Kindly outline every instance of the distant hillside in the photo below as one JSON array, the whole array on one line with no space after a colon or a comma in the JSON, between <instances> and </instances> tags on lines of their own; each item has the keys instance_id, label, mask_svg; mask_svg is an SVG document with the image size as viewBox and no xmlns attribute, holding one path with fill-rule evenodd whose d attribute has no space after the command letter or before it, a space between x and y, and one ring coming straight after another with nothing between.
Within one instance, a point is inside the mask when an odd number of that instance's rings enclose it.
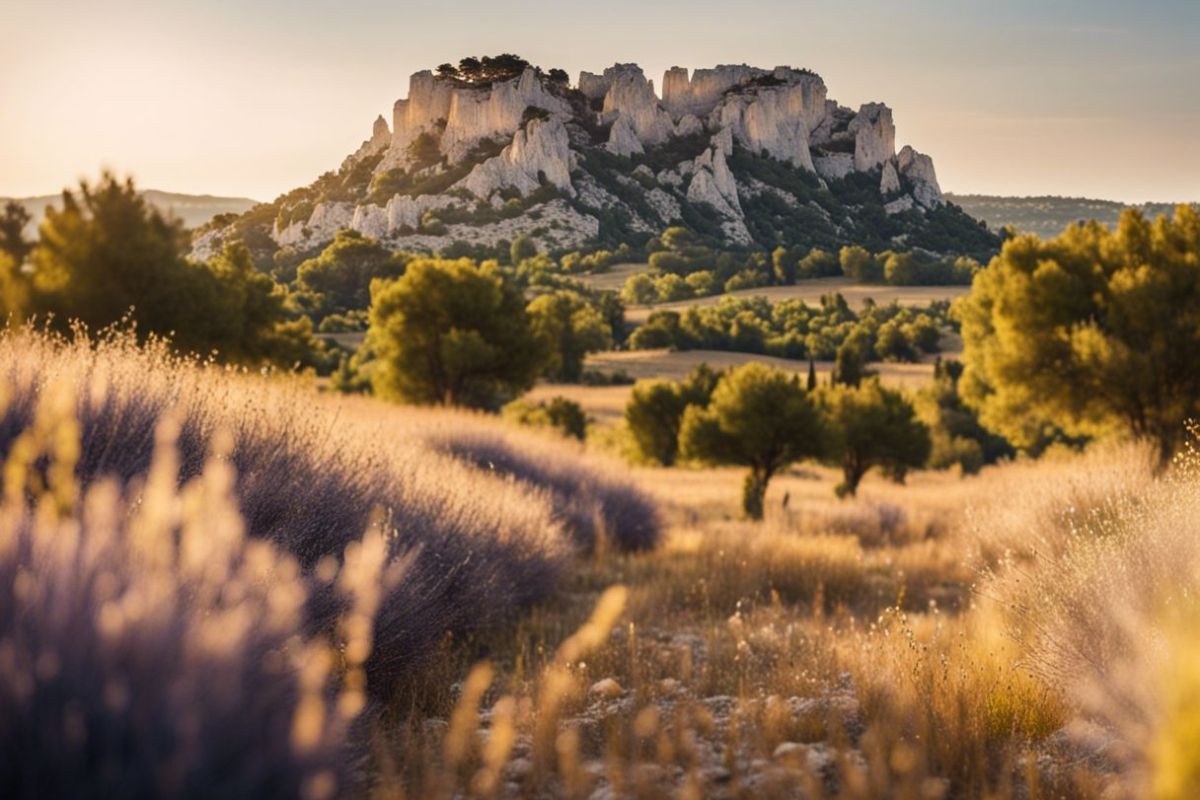
<instances>
[{"instance_id":1,"label":"distant hillside","mask_svg":"<svg viewBox=\"0 0 1200 800\"><path fill-rule=\"evenodd\" d=\"M194 195L154 190L148 190L142 193L151 204L181 219L187 228L196 228L208 222L216 215L228 213L241 214L255 205L256 201L246 198L205 195ZM32 236L44 215L46 207L61 208L61 194L14 199L27 209L33 217L29 232ZM0 204L6 203L11 198L0 198Z\"/></svg>"},{"instance_id":2,"label":"distant hillside","mask_svg":"<svg viewBox=\"0 0 1200 800\"><path fill-rule=\"evenodd\" d=\"M1175 206L1170 203L1150 203L1133 206L1113 201L1052 196L1028 197L1007 197L967 194L960 195L946 193L946 200L959 206L972 217L985 221L991 229L998 230L1004 226L1010 226L1020 232L1033 233L1043 237L1055 236L1072 223L1089 220L1095 220L1107 225L1115 224L1121 212L1128 207L1136 208L1151 216L1172 213Z\"/></svg>"},{"instance_id":3,"label":"distant hillside","mask_svg":"<svg viewBox=\"0 0 1200 800\"><path fill-rule=\"evenodd\" d=\"M540 251L554 253L629 245L637 249L669 227L684 226L716 247L773 250L777 246L832 249L855 243L876 252L896 247L987 258L1000 239L942 197L931 157L906 146L898 150L892 110L879 102L848 108L829 98L824 80L810 70L729 65L693 70L673 66L664 76L661 96L637 64L617 64L598 74L583 72L573 86L562 69L543 70L513 55L467 59L412 75L407 96L394 104L391 123L380 115L366 140L334 171L232 220L196 231L193 254L206 258L232 239L245 241L261 265L295 262L323 248L341 229L355 229L392 249L483 257L506 256L513 239L527 236Z\"/></svg>"}]
</instances>

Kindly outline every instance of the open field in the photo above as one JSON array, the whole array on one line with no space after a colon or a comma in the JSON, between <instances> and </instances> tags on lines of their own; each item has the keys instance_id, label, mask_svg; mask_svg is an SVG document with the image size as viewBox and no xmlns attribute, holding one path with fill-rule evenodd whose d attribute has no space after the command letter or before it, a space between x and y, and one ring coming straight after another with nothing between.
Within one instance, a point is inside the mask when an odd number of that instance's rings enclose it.
<instances>
[{"instance_id":1,"label":"open field","mask_svg":"<svg viewBox=\"0 0 1200 800\"><path fill-rule=\"evenodd\" d=\"M726 298L744 299L763 297L774 303L790 300L799 300L812 305L818 304L823 295L841 293L852 309L860 310L869 298L881 306L896 302L903 306L926 306L937 300L954 300L970 291L967 286L926 286L898 287L852 283L843 278L833 277L803 281L791 286L778 286L749 289L671 303L662 303L651 306L629 306L626 312L626 321L635 325L643 324L653 311L662 310L684 311L688 308L716 305Z\"/></svg>"},{"instance_id":2,"label":"open field","mask_svg":"<svg viewBox=\"0 0 1200 800\"><path fill-rule=\"evenodd\" d=\"M279 789L310 797L561 797L1088 798L1140 796L1162 747L1190 748L1187 693L1147 696L1145 675L1190 683L1200 561L1200 461L1185 453L1166 477L1156 477L1149 449L1121 444L989 467L976 477L918 470L901 486L869 472L855 499L836 499L837 470L802 462L772 480L761 524L741 519L739 469L643 468L619 464L570 441L514 428L493 417L318 394L301 382L202 367L126 340L70 345L23 333L0 339L0 369L7 401L0 425L6 490L0 503L0 747L14 756L0 766L0 790L23 797L34 765L41 795L78 795L98 777L75 753L73 715L139 742L180 741L172 756L199 785L216 769L237 792L257 796ZM103 787L127 795L125 780L159 757L132 747L102 754Z\"/></svg>"},{"instance_id":3,"label":"open field","mask_svg":"<svg viewBox=\"0 0 1200 800\"><path fill-rule=\"evenodd\" d=\"M624 371L635 379L652 378L681 380L702 363L716 369L726 369L752 362L761 363L807 376L808 362L744 353L705 350L683 351L656 350L614 351L591 354L587 359L586 367L606 372ZM595 422L607 426L616 424L622 417L633 386L588 386L572 384L538 383L523 399L536 402L559 396L576 401ZM884 385L914 390L929 384L933 380L934 357L928 357L921 363L871 363L870 368L878 373ZM833 368L833 362L814 362L819 380L826 381ZM955 357L960 345L956 337L947 337L945 357Z\"/></svg>"}]
</instances>

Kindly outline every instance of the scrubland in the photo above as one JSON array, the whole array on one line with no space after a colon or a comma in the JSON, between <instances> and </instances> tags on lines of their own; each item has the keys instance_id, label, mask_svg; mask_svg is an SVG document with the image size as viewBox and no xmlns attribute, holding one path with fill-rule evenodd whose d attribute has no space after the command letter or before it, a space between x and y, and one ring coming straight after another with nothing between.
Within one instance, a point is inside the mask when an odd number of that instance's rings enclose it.
<instances>
[{"instance_id":1,"label":"scrubland","mask_svg":"<svg viewBox=\"0 0 1200 800\"><path fill-rule=\"evenodd\" d=\"M627 468L591 451L474 414L389 407L366 399L323 396L296 378L252 375L177 359L119 336L70 344L25 331L0 338L0 447L4 460L0 533L0 796L561 797L1193 797L1200 789L1197 654L1200 464L1190 450L1161 475L1149 450L1119 444L986 468L979 476L917 472L901 487L868 476L854 501L835 500L833 471L802 464L772 483L762 524L740 520L735 471Z\"/></svg>"}]
</instances>

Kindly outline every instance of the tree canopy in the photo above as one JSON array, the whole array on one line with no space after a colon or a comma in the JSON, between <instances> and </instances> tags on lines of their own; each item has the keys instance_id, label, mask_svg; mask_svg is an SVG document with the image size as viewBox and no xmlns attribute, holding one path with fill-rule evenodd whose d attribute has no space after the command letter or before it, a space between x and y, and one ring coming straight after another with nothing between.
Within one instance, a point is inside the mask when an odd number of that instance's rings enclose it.
<instances>
[{"instance_id":1,"label":"tree canopy","mask_svg":"<svg viewBox=\"0 0 1200 800\"><path fill-rule=\"evenodd\" d=\"M480 265L468 259L450 260L423 258L410 263L402 279L373 282L368 341L376 356L372 377L373 388L383 396L421 404L456 405L494 409L532 385L546 358L542 343L531 326L520 289L493 265Z\"/></svg>"},{"instance_id":2,"label":"tree canopy","mask_svg":"<svg viewBox=\"0 0 1200 800\"><path fill-rule=\"evenodd\" d=\"M178 350L205 355L215 352L223 360L241 363L316 364L321 358L308 320L291 320L285 310L283 288L257 270L245 245L231 244L207 264L189 261L185 256L188 240L180 222L165 216L146 202L130 180L121 181L108 173L94 186L82 181L78 191L64 190L62 210L49 209L30 257L32 272L27 311L50 316L55 324L64 328L77 321L97 330L129 319L135 324L138 337L166 336Z\"/></svg>"},{"instance_id":3,"label":"tree canopy","mask_svg":"<svg viewBox=\"0 0 1200 800\"><path fill-rule=\"evenodd\" d=\"M408 258L404 254L394 253L380 245L377 241L351 229L345 229L337 233L333 241L316 257L302 262L297 269L297 282L301 288L319 295L320 311L325 315L367 308L370 303L370 285L372 280L396 278L403 274Z\"/></svg>"},{"instance_id":4,"label":"tree canopy","mask_svg":"<svg viewBox=\"0 0 1200 800\"><path fill-rule=\"evenodd\" d=\"M1044 241L1034 236L1019 236L1007 241L998 257L975 278L971 293L956 305L965 345L961 394L967 403L979 410L982 423L1020 447L1029 448L1057 427L1072 436L1095 436L1117 431L1155 442L1164 465L1183 440L1185 422L1200 415L1200 213L1181 205L1173 216L1150 221L1135 211L1125 211L1114 231L1096 222L1072 226L1057 238Z\"/></svg>"},{"instance_id":5,"label":"tree canopy","mask_svg":"<svg viewBox=\"0 0 1200 800\"><path fill-rule=\"evenodd\" d=\"M535 334L541 339L548 356L545 369L547 376L554 380L569 382L577 382L581 375L585 356L589 353L607 349L612 346L611 326L601 313L580 294L569 290L560 290L536 297L527 307Z\"/></svg>"},{"instance_id":6,"label":"tree canopy","mask_svg":"<svg viewBox=\"0 0 1200 800\"><path fill-rule=\"evenodd\" d=\"M771 477L791 463L822 453L822 430L816 406L797 376L757 363L750 363L737 368L718 383L708 407L690 406L684 414L680 436L681 449L686 457L707 463L747 466L750 471L744 482L743 507L749 518L762 518L764 496Z\"/></svg>"},{"instance_id":7,"label":"tree canopy","mask_svg":"<svg viewBox=\"0 0 1200 800\"><path fill-rule=\"evenodd\" d=\"M822 390L820 397L822 411L828 426L826 458L842 468L844 481L835 488L839 496L854 495L861 480L872 467L880 467L893 480L902 482L908 469L923 466L929 457L931 445L928 428L917 419L914 408L899 391L882 387L876 378L855 386L831 386Z\"/></svg>"}]
</instances>

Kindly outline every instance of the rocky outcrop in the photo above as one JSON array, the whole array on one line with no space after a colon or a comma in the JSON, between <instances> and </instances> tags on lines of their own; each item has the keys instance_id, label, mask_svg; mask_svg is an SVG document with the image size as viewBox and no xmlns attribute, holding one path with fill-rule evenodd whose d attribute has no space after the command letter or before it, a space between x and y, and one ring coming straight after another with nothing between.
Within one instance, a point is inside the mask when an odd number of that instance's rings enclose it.
<instances>
[{"instance_id":1,"label":"rocky outcrop","mask_svg":"<svg viewBox=\"0 0 1200 800\"><path fill-rule=\"evenodd\" d=\"M726 93L710 115L710 127L722 130L729 129L738 143L753 153L762 153L810 171L815 170L810 151L810 133L824 118L826 110L826 88L823 81L815 75L780 68L770 75L770 83L756 84Z\"/></svg>"},{"instance_id":2,"label":"rocky outcrop","mask_svg":"<svg viewBox=\"0 0 1200 800\"><path fill-rule=\"evenodd\" d=\"M615 154L625 156L643 153L644 148L629 118L624 115L619 115L610 130L609 138L606 144L606 149Z\"/></svg>"},{"instance_id":3,"label":"rocky outcrop","mask_svg":"<svg viewBox=\"0 0 1200 800\"><path fill-rule=\"evenodd\" d=\"M687 113L702 118L707 117L716 107L728 90L769 73L762 69L743 65L720 65L714 68L694 70L689 80L687 69L682 67L673 67L664 75L663 88L663 105L674 118L680 118Z\"/></svg>"},{"instance_id":4,"label":"rocky outcrop","mask_svg":"<svg viewBox=\"0 0 1200 800\"><path fill-rule=\"evenodd\" d=\"M819 184L837 196L847 190L844 180L860 172L873 175L888 213L932 209L944 202L931 159L907 146L897 154L892 110L880 103L867 103L855 111L830 99L821 76L784 66L768 70L741 64L694 70L674 66L663 75L661 100L637 64L615 64L598 74L580 73L577 93L531 66L501 82L421 71L410 77L408 97L395 102L391 127L383 117L376 119L370 136L344 163L338 192L324 197L325 185L281 200L276 219L300 220L269 231L279 245L304 250L332 239L338 229L349 227L396 246L421 247L439 240L481 243L558 226L566 243L597 235L601 219L620 235L655 233L682 219L695 221L690 204L710 206L719 217L720 237L741 244L753 243L745 218L751 207L776 216L782 226L827 225L832 237L855 227L844 223L861 207L857 193L836 218L811 195ZM821 182L774 180L771 175L790 168L816 173ZM529 195L548 184L572 199L534 203ZM210 252L225 240L219 230L197 237L196 252ZM365 158L379 159L372 181L351 168ZM784 163L759 170L745 162L745 153ZM765 222L756 219L756 236L771 239ZM430 137L410 154L411 144L424 134ZM428 215L449 209L434 226ZM601 157L600 149L634 162ZM547 247L559 240L539 233ZM512 206L514 193L525 199Z\"/></svg>"},{"instance_id":5,"label":"rocky outcrop","mask_svg":"<svg viewBox=\"0 0 1200 800\"><path fill-rule=\"evenodd\" d=\"M855 171L855 160L852 154L837 153L813 158L815 171L821 178L827 181L841 180Z\"/></svg>"},{"instance_id":6,"label":"rocky outcrop","mask_svg":"<svg viewBox=\"0 0 1200 800\"><path fill-rule=\"evenodd\" d=\"M390 146L392 137L387 122L381 114L374 122L371 138L363 142L359 149L344 162L343 166L358 162L364 158L376 155L383 152Z\"/></svg>"},{"instance_id":7,"label":"rocky outcrop","mask_svg":"<svg viewBox=\"0 0 1200 800\"><path fill-rule=\"evenodd\" d=\"M863 105L848 127L848 132L854 135L855 146L854 157L856 170L862 172L869 171L879 166L895 155L895 129L890 108L880 103L869 103Z\"/></svg>"},{"instance_id":8,"label":"rocky outcrop","mask_svg":"<svg viewBox=\"0 0 1200 800\"><path fill-rule=\"evenodd\" d=\"M913 185L912 194L917 203L926 208L934 208L943 204L944 200L936 175L932 159L927 155L919 153L910 146L905 146L897 157L898 172Z\"/></svg>"},{"instance_id":9,"label":"rocky outcrop","mask_svg":"<svg viewBox=\"0 0 1200 800\"><path fill-rule=\"evenodd\" d=\"M881 177L880 188L881 195L887 197L901 191L901 186L900 179L893 161L889 160L884 164Z\"/></svg>"},{"instance_id":10,"label":"rocky outcrop","mask_svg":"<svg viewBox=\"0 0 1200 800\"><path fill-rule=\"evenodd\" d=\"M445 130L441 138L441 150L451 164L458 163L480 140L503 136L511 136L521 123L528 108L537 108L565 118L571 111L565 102L548 91L535 70L529 66L519 78L492 85L488 90L462 89L452 92Z\"/></svg>"},{"instance_id":11,"label":"rocky outcrop","mask_svg":"<svg viewBox=\"0 0 1200 800\"><path fill-rule=\"evenodd\" d=\"M570 175L573 159L566 128L560 119L552 117L546 120L533 119L513 136L512 142L497 156L477 165L466 178L456 184L480 198L486 198L499 189L514 188L524 196L540 187L543 179L571 196L575 194Z\"/></svg>"},{"instance_id":12,"label":"rocky outcrop","mask_svg":"<svg viewBox=\"0 0 1200 800\"><path fill-rule=\"evenodd\" d=\"M660 104L651 82L647 80L641 68L633 64L619 64L605 70L603 79L608 85L603 101L602 114L604 118L616 120L624 118L642 145L655 145L666 141L674 132L674 122Z\"/></svg>"}]
</instances>

